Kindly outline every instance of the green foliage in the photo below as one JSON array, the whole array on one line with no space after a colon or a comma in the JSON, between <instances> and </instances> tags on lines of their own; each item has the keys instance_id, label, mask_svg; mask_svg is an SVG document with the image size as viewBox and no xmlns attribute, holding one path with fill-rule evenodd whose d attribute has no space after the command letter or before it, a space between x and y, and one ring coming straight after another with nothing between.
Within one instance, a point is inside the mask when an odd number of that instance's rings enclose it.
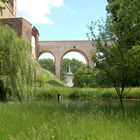
<instances>
[{"instance_id":1,"label":"green foliage","mask_svg":"<svg viewBox=\"0 0 140 140\"><path fill-rule=\"evenodd\" d=\"M40 87L44 86L44 85L47 81L47 76L45 72L41 72L37 77L37 82L38 82Z\"/></svg>"},{"instance_id":2,"label":"green foliage","mask_svg":"<svg viewBox=\"0 0 140 140\"><path fill-rule=\"evenodd\" d=\"M113 85L108 79L105 73L100 70L97 68L93 71L94 73L94 80L96 84L95 87L113 87Z\"/></svg>"},{"instance_id":3,"label":"green foliage","mask_svg":"<svg viewBox=\"0 0 140 140\"><path fill-rule=\"evenodd\" d=\"M92 70L87 68L82 68L78 70L77 70L74 75L73 81L74 85L74 87L93 87L97 86L95 77L96 73L96 70Z\"/></svg>"},{"instance_id":4,"label":"green foliage","mask_svg":"<svg viewBox=\"0 0 140 140\"><path fill-rule=\"evenodd\" d=\"M50 72L44 69L41 69L41 72L37 75L37 79L36 80L38 81L36 81L39 86L40 87L46 88L45 87L47 86L45 85L50 85L54 87L56 86L57 87L63 87L64 85L61 81L56 78L55 75L54 75Z\"/></svg>"},{"instance_id":5,"label":"green foliage","mask_svg":"<svg viewBox=\"0 0 140 140\"><path fill-rule=\"evenodd\" d=\"M131 78L133 77L134 78L129 80L129 84L132 86L139 86L140 84L140 70L139 72L140 68L140 45L135 45L137 46L133 46L132 49L129 50L127 54L128 61L130 74L130 78Z\"/></svg>"},{"instance_id":6,"label":"green foliage","mask_svg":"<svg viewBox=\"0 0 140 140\"><path fill-rule=\"evenodd\" d=\"M55 74L55 64L53 60L51 59L40 59L39 62L42 67L42 68L46 69L54 74Z\"/></svg>"},{"instance_id":7,"label":"green foliage","mask_svg":"<svg viewBox=\"0 0 140 140\"><path fill-rule=\"evenodd\" d=\"M140 15L139 11L140 1L138 0L130 1L132 0L108 0L108 4L107 9L109 13L108 17L106 22L102 24L100 21L98 25L99 33L100 34L96 35L94 30L96 26L95 26L93 22L89 27L90 31L90 37L89 37L96 46L97 53L92 57L96 60L97 66L100 71L106 78L110 84L113 84L120 99L122 105L122 97L128 92L124 92L125 87L138 86L139 86L139 72L137 68L136 70L136 65L138 69L139 67L140 59L137 52L137 54L133 50L133 46L138 45L137 48L139 47L140 41L139 37L140 35ZM137 50L139 53L138 49ZM130 56L132 55L133 57Z\"/></svg>"},{"instance_id":8,"label":"green foliage","mask_svg":"<svg viewBox=\"0 0 140 140\"><path fill-rule=\"evenodd\" d=\"M64 58L66 59L62 59L61 64L61 80L65 80L65 75L68 71L69 66L70 66L73 73L74 73L80 68L85 68L86 66L84 63L75 59L68 59ZM43 59L39 60L39 62L42 67L43 68L53 73L54 75L55 73L55 62L51 59Z\"/></svg>"},{"instance_id":9,"label":"green foliage","mask_svg":"<svg viewBox=\"0 0 140 140\"><path fill-rule=\"evenodd\" d=\"M71 98L76 99L74 98L79 98L88 99L86 98L93 99L106 99L111 98L111 99L115 98L115 99L117 98L117 94L114 92L116 92L114 88L75 88L77 87L72 88L60 87L60 86L58 87L50 85L46 86L42 88L37 88L37 91L35 95L35 98L39 99L42 98L40 99L45 99L51 97L57 98L56 97L57 94L61 94L62 96L62 98ZM140 88L131 88L130 92L124 96L124 98L129 99L139 99L140 97ZM130 88L126 88L125 91L128 91L129 89Z\"/></svg>"},{"instance_id":10,"label":"green foliage","mask_svg":"<svg viewBox=\"0 0 140 140\"><path fill-rule=\"evenodd\" d=\"M0 81L3 83L6 94L12 96L10 95L17 97L20 101L24 94L30 94L30 91L28 87L32 87L34 83L35 67L33 62L31 58L31 46L16 36L16 35L9 27L5 27L1 25L0 26L0 68L1 68L0 73ZM4 87L0 87L1 89Z\"/></svg>"},{"instance_id":11,"label":"green foliage","mask_svg":"<svg viewBox=\"0 0 140 140\"><path fill-rule=\"evenodd\" d=\"M74 73L80 68L86 68L86 66L83 62L79 61L78 60L73 58L74 59L70 59L64 58L66 59L62 59L61 64L61 79L64 80L65 79L65 75L68 71L69 65L71 67L71 71Z\"/></svg>"},{"instance_id":12,"label":"green foliage","mask_svg":"<svg viewBox=\"0 0 140 140\"><path fill-rule=\"evenodd\" d=\"M92 25L90 29L92 33L93 34L91 34L93 42L94 43L96 44L96 48L97 52L96 55L93 55L93 59L96 63L98 68L103 76L100 80L107 81L107 83L114 86L119 97L121 102L122 102L122 98L127 92L128 91L124 92L124 88L134 86L133 81L133 79L139 75L139 73L137 69L135 71L135 66L131 64L135 63L138 66L140 61L138 57L137 58L136 56L137 60L130 56L130 50L132 49L128 49L124 44L122 45L116 40L113 39L111 35L112 35L112 31L110 29L109 31L108 25L110 24L112 24L107 22L105 25L99 25L99 31L100 31L98 36L94 35L93 36L94 32L93 30L94 28ZM133 51L131 51L131 55L134 56ZM137 82L135 80L135 87ZM98 82L101 83L102 85L102 82ZM95 39L95 43L94 41Z\"/></svg>"},{"instance_id":13,"label":"green foliage","mask_svg":"<svg viewBox=\"0 0 140 140\"><path fill-rule=\"evenodd\" d=\"M128 0L120 0L122 1L116 0L110 0L108 4L107 9L109 13L110 22L108 25L108 29L113 33L116 38L116 40L115 42L117 46L118 49L119 47L119 56L121 60L119 60L123 62L122 64L126 66L121 68L126 71L128 85L133 86L139 86L139 66L138 66L140 63L139 50L140 40L139 35L140 37L140 11L139 13L140 1L138 0L132 0L134 1ZM133 47L136 46L137 44L137 47Z\"/></svg>"},{"instance_id":14,"label":"green foliage","mask_svg":"<svg viewBox=\"0 0 140 140\"><path fill-rule=\"evenodd\" d=\"M130 48L134 45L136 45L140 44L140 38L139 40L140 32L140 13L139 9L140 5L140 1L138 0L110 0L107 6L107 9L110 15L109 16L110 19L112 24L109 25L112 31L117 38L118 39L117 42L122 46L127 47L125 48Z\"/></svg>"}]
</instances>

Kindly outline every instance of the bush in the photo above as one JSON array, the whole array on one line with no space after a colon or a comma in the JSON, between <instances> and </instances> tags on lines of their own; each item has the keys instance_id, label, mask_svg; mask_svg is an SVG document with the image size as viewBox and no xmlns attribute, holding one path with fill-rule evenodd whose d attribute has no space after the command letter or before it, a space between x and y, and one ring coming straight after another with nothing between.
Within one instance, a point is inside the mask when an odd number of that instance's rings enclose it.
<instances>
[{"instance_id":1,"label":"bush","mask_svg":"<svg viewBox=\"0 0 140 140\"><path fill-rule=\"evenodd\" d=\"M97 85L96 78L95 80L96 70L93 71L93 70L86 68L83 69L79 69L74 75L73 82L74 83L74 87L96 87Z\"/></svg>"}]
</instances>

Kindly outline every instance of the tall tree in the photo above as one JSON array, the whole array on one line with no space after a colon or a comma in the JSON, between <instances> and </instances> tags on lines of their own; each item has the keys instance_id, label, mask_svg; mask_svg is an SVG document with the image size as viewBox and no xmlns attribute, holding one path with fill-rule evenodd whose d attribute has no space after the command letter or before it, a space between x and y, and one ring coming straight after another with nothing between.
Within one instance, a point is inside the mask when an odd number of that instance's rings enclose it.
<instances>
[{"instance_id":1,"label":"tall tree","mask_svg":"<svg viewBox=\"0 0 140 140\"><path fill-rule=\"evenodd\" d=\"M132 0L108 0L107 11L108 9L109 14L106 23L102 25L99 22L99 33L97 36L94 31L95 27L93 23L89 26L90 32L90 39L92 40L93 44L96 44L97 48L97 54L92 58L96 59L97 65L97 66L103 74L107 77L108 81L114 85L122 106L123 106L122 98L127 92L124 87L130 87L132 86L133 78L137 76L134 75L138 75L138 70L135 70L135 66L131 64L137 62L136 66L137 64L138 66L140 62L139 57L135 57L130 57L130 53L133 56L132 53L139 54L134 51L131 49L135 50L133 46L137 45L137 48L139 47L140 41L140 12L139 14L140 1L138 0L130 1ZM136 48L137 52L139 52L139 49ZM136 72L131 72L134 71Z\"/></svg>"},{"instance_id":2,"label":"tall tree","mask_svg":"<svg viewBox=\"0 0 140 140\"><path fill-rule=\"evenodd\" d=\"M109 16L110 19L112 24L110 24L110 29L115 35L117 39L117 43L118 43L122 46L129 48L130 48L134 45L139 45L140 43L140 8L140 1L138 0L108 0L107 10L110 15Z\"/></svg>"}]
</instances>

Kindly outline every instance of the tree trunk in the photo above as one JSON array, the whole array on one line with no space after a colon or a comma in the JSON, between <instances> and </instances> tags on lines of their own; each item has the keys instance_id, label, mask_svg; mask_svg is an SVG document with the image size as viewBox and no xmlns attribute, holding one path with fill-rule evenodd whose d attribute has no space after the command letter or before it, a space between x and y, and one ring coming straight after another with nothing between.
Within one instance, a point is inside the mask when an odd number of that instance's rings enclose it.
<instances>
[{"instance_id":1,"label":"tree trunk","mask_svg":"<svg viewBox=\"0 0 140 140\"><path fill-rule=\"evenodd\" d=\"M0 82L0 101L6 101L6 91L4 87L3 81L1 79Z\"/></svg>"},{"instance_id":2,"label":"tree trunk","mask_svg":"<svg viewBox=\"0 0 140 140\"><path fill-rule=\"evenodd\" d=\"M117 87L115 82L114 81L114 86L117 94L119 98L120 104L121 109L123 114L124 114L124 110L123 99L123 95L124 87L122 87L121 91L120 88L121 87Z\"/></svg>"},{"instance_id":3,"label":"tree trunk","mask_svg":"<svg viewBox=\"0 0 140 140\"><path fill-rule=\"evenodd\" d=\"M123 96L119 95L120 104L122 109L124 108L123 103Z\"/></svg>"}]
</instances>

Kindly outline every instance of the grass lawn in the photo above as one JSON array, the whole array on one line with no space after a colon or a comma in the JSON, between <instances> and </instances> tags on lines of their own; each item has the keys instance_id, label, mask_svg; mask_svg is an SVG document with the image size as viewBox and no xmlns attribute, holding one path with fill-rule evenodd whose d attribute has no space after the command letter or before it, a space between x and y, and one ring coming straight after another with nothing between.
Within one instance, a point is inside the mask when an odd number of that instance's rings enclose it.
<instances>
[{"instance_id":1,"label":"grass lawn","mask_svg":"<svg viewBox=\"0 0 140 140\"><path fill-rule=\"evenodd\" d=\"M125 103L125 114L122 114L118 105L115 103L116 101L109 100L105 102L101 100L97 101L96 100L88 101L73 101L70 100L59 103L52 101L39 101L19 103L15 102L1 103L0 106L0 140L140 140L140 101L134 102Z\"/></svg>"}]
</instances>

